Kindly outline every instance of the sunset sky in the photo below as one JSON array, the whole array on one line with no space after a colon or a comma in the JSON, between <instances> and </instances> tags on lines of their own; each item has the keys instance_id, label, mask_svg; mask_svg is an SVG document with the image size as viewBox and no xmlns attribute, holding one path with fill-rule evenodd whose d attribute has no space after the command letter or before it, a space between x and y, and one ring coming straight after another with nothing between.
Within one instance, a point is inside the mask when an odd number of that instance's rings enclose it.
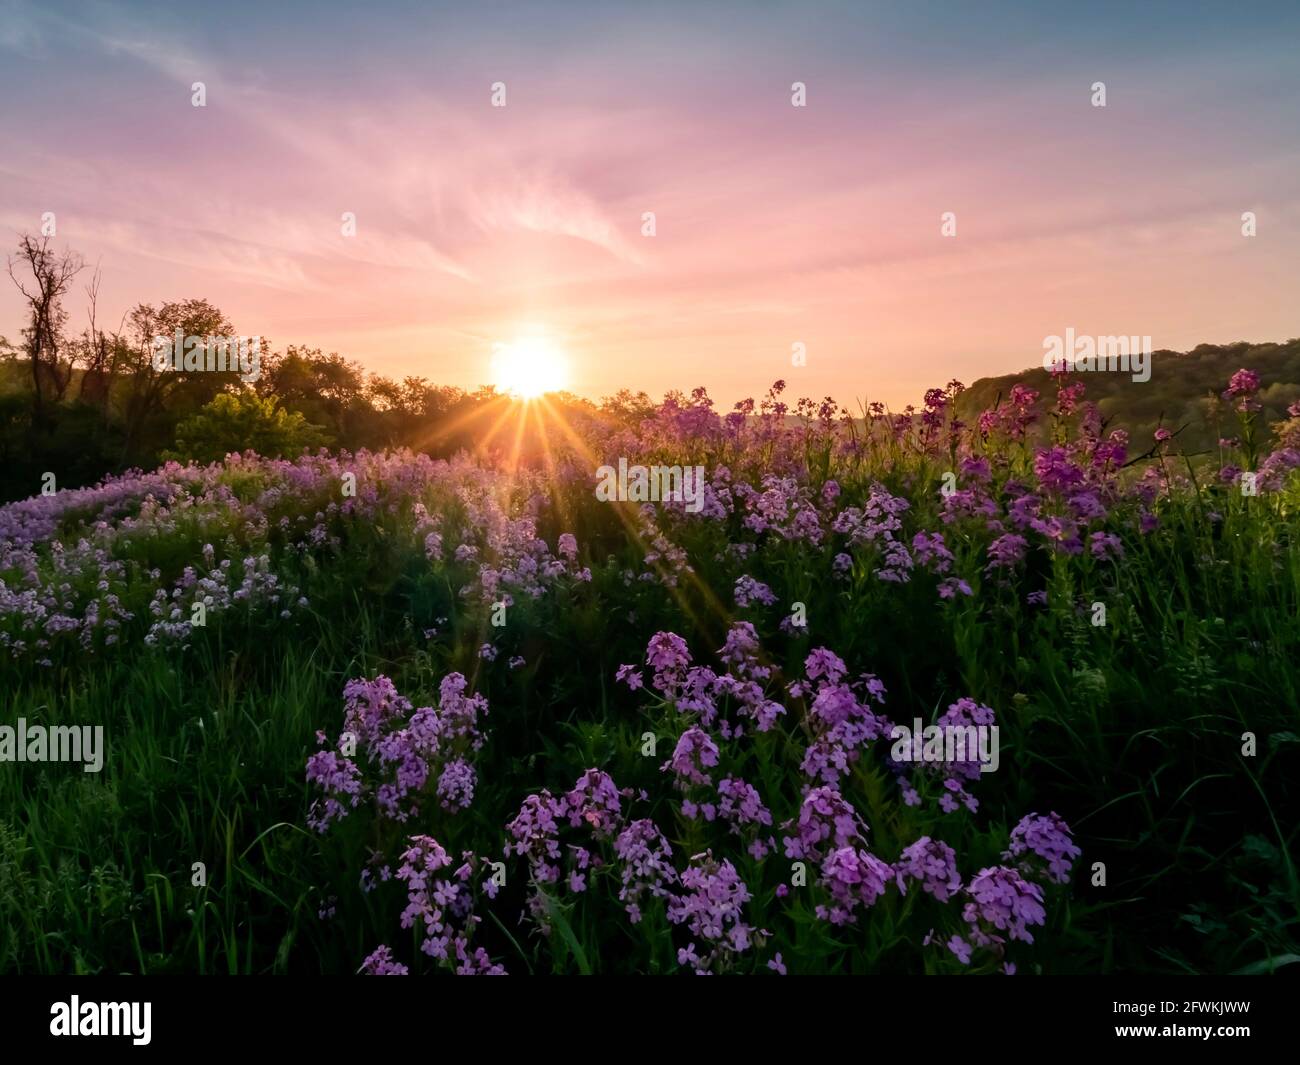
<instances>
[{"instance_id":1,"label":"sunset sky","mask_svg":"<svg viewBox=\"0 0 1300 1065\"><path fill-rule=\"evenodd\" d=\"M783 376L796 394L913 402L925 387L1038 365L1049 333L1150 334L1156 348L1300 336L1300 4L1275 4L456 3L366 4L55 4L0 1L0 225L8 245L56 211L59 248L68 243L104 272L100 314L114 322L133 303L206 296L245 334L336 351L378 372L470 387L489 381L493 344L539 333L569 356L571 390L596 398L626 386L655 393L702 384L725 405ZM18 341L22 306L7 277L0 279L0 334ZM1257 212L1258 237L1241 236L1241 212ZM791 107L792 82L807 83L807 107ZM206 83L207 107L191 107L192 82ZM940 236L944 211L957 214L957 237ZM491 106L492 83L506 83L507 106ZM1106 83L1107 107L1090 105L1095 81ZM791 367L793 343L806 344L807 366ZM357 215L356 237L339 233L346 211ZM656 213L656 236L641 235L645 211ZM79 285L71 325L85 322Z\"/></svg>"}]
</instances>

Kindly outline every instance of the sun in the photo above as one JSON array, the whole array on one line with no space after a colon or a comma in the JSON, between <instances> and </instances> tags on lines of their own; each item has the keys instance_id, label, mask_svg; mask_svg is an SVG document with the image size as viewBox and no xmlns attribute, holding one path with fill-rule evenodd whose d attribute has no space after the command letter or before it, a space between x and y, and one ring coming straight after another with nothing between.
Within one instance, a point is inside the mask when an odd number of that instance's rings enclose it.
<instances>
[{"instance_id":1,"label":"sun","mask_svg":"<svg viewBox=\"0 0 1300 1065\"><path fill-rule=\"evenodd\" d=\"M492 362L493 382L499 390L527 400L564 388L568 379L568 361L562 352L546 338L530 337L498 346Z\"/></svg>"}]
</instances>

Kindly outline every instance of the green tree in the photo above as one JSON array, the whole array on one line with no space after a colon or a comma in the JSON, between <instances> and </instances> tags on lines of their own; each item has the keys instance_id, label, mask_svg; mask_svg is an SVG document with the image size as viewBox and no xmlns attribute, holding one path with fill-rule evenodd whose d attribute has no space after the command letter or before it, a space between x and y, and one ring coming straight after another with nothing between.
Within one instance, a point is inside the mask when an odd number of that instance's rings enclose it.
<instances>
[{"instance_id":1,"label":"green tree","mask_svg":"<svg viewBox=\"0 0 1300 1065\"><path fill-rule=\"evenodd\" d=\"M322 427L309 422L300 413L283 409L274 397L260 397L251 392L219 394L201 409L177 425L175 450L163 451L163 458L181 461L213 462L222 459L226 454L250 449L265 457L292 459L313 448L325 445L328 441Z\"/></svg>"}]
</instances>

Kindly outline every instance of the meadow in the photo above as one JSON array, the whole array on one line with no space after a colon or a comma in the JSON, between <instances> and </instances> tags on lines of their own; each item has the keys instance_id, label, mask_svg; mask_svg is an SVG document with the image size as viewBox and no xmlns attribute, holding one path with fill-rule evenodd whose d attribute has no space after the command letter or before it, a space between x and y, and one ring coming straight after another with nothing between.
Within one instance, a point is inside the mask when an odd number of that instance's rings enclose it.
<instances>
[{"instance_id":1,"label":"meadow","mask_svg":"<svg viewBox=\"0 0 1300 1065\"><path fill-rule=\"evenodd\" d=\"M105 765L0 764L0 971L8 973L1044 973L1264 973L1300 961L1300 883L1295 865L1300 657L1300 404L1269 441L1255 423L1262 381L1246 367L1221 384L1237 430L1208 459L1184 457L1168 428L1139 441L1107 426L1079 382L1058 374L1043 398L1021 385L964 421L956 381L899 415L874 406L854 417L831 401L786 403L782 386L720 414L702 390L623 416L556 415L545 398L518 405L503 448L439 460L411 450L315 452L290 461L247 453L206 465L172 463L0 507L0 668L9 722L105 726ZM943 759L900 759L891 728L916 722L998 728L997 771ZM598 499L597 470L620 463L704 468L702 502Z\"/></svg>"}]
</instances>

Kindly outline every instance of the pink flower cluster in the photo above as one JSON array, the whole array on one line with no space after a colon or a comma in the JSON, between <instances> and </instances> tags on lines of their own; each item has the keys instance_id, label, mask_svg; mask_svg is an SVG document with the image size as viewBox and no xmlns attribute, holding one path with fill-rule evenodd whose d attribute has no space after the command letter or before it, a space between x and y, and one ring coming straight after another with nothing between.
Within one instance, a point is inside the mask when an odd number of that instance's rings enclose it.
<instances>
[{"instance_id":1,"label":"pink flower cluster","mask_svg":"<svg viewBox=\"0 0 1300 1065\"><path fill-rule=\"evenodd\" d=\"M307 760L306 779L323 793L311 806L307 823L320 833L371 797L383 817L402 823L419 813L419 802L431 783L440 805L447 810L465 809L471 804L477 776L470 756L484 745L481 721L489 707L482 695L467 695L465 676L453 672L441 680L438 706L413 709L411 702L399 694L388 677L349 681L344 690L345 710L343 729L332 749L321 749ZM326 745L325 733L318 733L318 744Z\"/></svg>"}]
</instances>

